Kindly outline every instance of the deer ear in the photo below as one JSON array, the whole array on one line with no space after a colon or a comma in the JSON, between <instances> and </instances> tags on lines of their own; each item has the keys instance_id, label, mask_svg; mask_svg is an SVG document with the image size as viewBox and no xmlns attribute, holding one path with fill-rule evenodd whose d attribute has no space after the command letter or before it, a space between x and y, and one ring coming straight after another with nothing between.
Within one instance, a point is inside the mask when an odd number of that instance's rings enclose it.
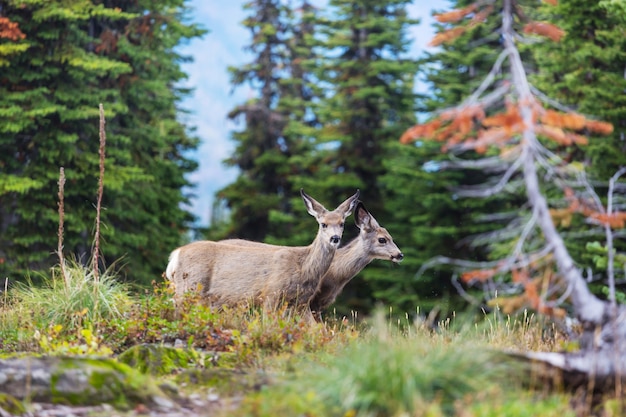
<instances>
[{"instance_id":1,"label":"deer ear","mask_svg":"<svg viewBox=\"0 0 626 417\"><path fill-rule=\"evenodd\" d=\"M358 228L367 231L371 230L378 226L378 224L369 211L367 210L362 202L359 202L355 210L355 223Z\"/></svg>"},{"instance_id":2,"label":"deer ear","mask_svg":"<svg viewBox=\"0 0 626 417\"><path fill-rule=\"evenodd\" d=\"M344 219L346 218L352 213L359 202L358 198L360 194L360 190L357 189L356 193L352 196L344 201L337 209L338 211L342 211Z\"/></svg>"},{"instance_id":3,"label":"deer ear","mask_svg":"<svg viewBox=\"0 0 626 417\"><path fill-rule=\"evenodd\" d=\"M359 202L356 207L354 212L355 220L355 225L360 229L362 229L366 227L369 222L369 218L368 214L369 214L365 208L365 207L362 202Z\"/></svg>"},{"instance_id":4,"label":"deer ear","mask_svg":"<svg viewBox=\"0 0 626 417\"><path fill-rule=\"evenodd\" d=\"M308 212L312 216L317 218L325 212L327 211L324 206L308 195L301 188L300 192Z\"/></svg>"}]
</instances>

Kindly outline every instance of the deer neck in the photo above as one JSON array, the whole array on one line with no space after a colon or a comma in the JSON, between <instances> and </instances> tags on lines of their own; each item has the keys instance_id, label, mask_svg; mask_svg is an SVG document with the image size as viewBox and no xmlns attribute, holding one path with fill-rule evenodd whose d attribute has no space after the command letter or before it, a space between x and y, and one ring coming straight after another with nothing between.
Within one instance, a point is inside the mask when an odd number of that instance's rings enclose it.
<instances>
[{"instance_id":1,"label":"deer neck","mask_svg":"<svg viewBox=\"0 0 626 417\"><path fill-rule=\"evenodd\" d=\"M352 278L368 265L372 259L368 254L364 240L359 236L352 240L345 246L337 250L337 253L333 262L328 272L335 279L342 279L347 281Z\"/></svg>"},{"instance_id":2,"label":"deer neck","mask_svg":"<svg viewBox=\"0 0 626 417\"><path fill-rule=\"evenodd\" d=\"M336 247L324 242L320 238L316 238L309 247L308 252L303 261L302 266L302 270L307 272L310 277L314 277L321 278L328 270L332 262L336 252L337 252Z\"/></svg>"}]
</instances>

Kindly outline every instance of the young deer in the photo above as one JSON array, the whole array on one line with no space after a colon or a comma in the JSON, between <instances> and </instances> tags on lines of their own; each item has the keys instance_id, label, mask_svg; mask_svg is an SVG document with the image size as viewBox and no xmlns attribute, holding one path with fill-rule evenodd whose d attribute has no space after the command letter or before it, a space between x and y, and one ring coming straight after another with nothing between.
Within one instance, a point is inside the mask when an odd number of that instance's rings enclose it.
<instances>
[{"instance_id":1,"label":"young deer","mask_svg":"<svg viewBox=\"0 0 626 417\"><path fill-rule=\"evenodd\" d=\"M374 259L388 259L395 263L402 262L403 255L399 248L394 244L393 239L386 229L381 227L360 201L354 211L356 225L360 230L359 235L345 246L338 249L328 270L322 279L320 287L310 302L310 308L319 321L322 311L332 304L348 282L354 277ZM262 243L237 239L223 240L219 243L249 247L257 247L276 248L273 246Z\"/></svg>"},{"instance_id":2,"label":"young deer","mask_svg":"<svg viewBox=\"0 0 626 417\"><path fill-rule=\"evenodd\" d=\"M317 221L319 225L317 236L309 246L303 247L272 246L266 247L239 246L209 241L194 242L176 249L171 253L165 275L174 285L176 298L180 298L186 291L199 289L202 298L215 305L231 305L243 303L262 305L267 308L276 308L281 301L295 307L306 307L305 313L310 316L308 304L319 287L321 279L331 264L343 232L345 219L351 214L358 201L359 191L339 205L335 210L329 211L321 204L301 190L301 194L307 210Z\"/></svg>"}]
</instances>

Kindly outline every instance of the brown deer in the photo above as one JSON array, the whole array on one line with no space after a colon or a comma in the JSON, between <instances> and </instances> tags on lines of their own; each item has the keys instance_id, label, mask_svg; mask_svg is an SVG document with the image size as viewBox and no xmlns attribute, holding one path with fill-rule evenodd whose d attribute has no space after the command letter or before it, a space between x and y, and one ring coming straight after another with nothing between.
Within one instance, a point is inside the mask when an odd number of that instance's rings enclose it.
<instances>
[{"instance_id":1,"label":"brown deer","mask_svg":"<svg viewBox=\"0 0 626 417\"><path fill-rule=\"evenodd\" d=\"M308 211L317 221L319 225L317 236L309 246L303 247L272 246L266 247L247 247L209 241L194 242L176 249L170 255L165 275L174 286L177 300L188 290L199 290L202 298L214 305L232 305L244 303L263 306L267 308L276 308L280 302L284 302L293 307L305 307L304 312L308 317L312 313L307 309L311 299L319 287L321 279L329 268L343 233L345 219L352 213L358 201L359 191L339 205L335 210L329 211L321 204L301 190L301 195Z\"/></svg>"},{"instance_id":2,"label":"brown deer","mask_svg":"<svg viewBox=\"0 0 626 417\"><path fill-rule=\"evenodd\" d=\"M348 282L353 278L374 259L388 259L395 263L401 262L404 256L400 250L395 244L392 237L386 229L380 226L374 217L368 211L360 201L354 211L356 225L360 230L359 235L345 246L338 249L333 259L330 267L322 279L320 287L310 302L310 308L317 319L321 320L321 312L333 303ZM237 239L222 240L220 243L250 247L256 247L277 248L274 246L258 242Z\"/></svg>"}]
</instances>

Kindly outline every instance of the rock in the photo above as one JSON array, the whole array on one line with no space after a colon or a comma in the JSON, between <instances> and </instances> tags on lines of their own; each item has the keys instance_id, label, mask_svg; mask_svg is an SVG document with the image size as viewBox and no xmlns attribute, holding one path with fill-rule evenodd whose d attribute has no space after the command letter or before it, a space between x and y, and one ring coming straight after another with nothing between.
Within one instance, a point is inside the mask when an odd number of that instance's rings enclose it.
<instances>
[{"instance_id":1,"label":"rock","mask_svg":"<svg viewBox=\"0 0 626 417\"><path fill-rule=\"evenodd\" d=\"M239 370L218 368L208 368L206 369L188 369L181 372L175 379L178 384L182 386L187 385L208 387L214 389L213 395L219 394L228 396L235 395L242 392L257 391L270 383L270 379L265 373L250 373Z\"/></svg>"},{"instance_id":2,"label":"rock","mask_svg":"<svg viewBox=\"0 0 626 417\"><path fill-rule=\"evenodd\" d=\"M118 356L118 360L142 372L158 376L171 374L175 371L188 368L196 365L202 362L202 358L201 354L192 349L186 349L168 346L151 344L142 344L133 346Z\"/></svg>"},{"instance_id":3,"label":"rock","mask_svg":"<svg viewBox=\"0 0 626 417\"><path fill-rule=\"evenodd\" d=\"M0 359L0 393L22 400L28 397L29 401L71 405L93 405L107 403L121 409L129 409L139 404L144 404L157 407L175 407L175 405L151 379L126 365L111 358L77 357L24 357L20 358Z\"/></svg>"}]
</instances>

